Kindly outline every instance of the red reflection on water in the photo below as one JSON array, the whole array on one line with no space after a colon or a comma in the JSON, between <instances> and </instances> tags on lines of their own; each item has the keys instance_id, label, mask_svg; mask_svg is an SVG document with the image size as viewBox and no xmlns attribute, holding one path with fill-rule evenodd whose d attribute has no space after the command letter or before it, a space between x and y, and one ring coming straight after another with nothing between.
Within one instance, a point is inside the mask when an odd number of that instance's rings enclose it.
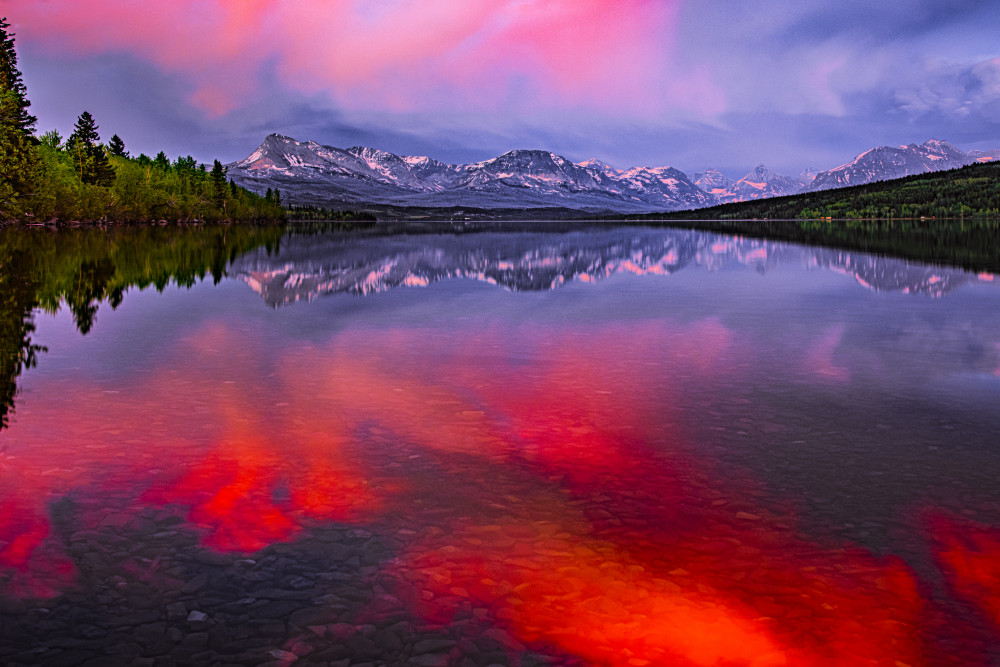
<instances>
[{"instance_id":1,"label":"red reflection on water","mask_svg":"<svg viewBox=\"0 0 1000 667\"><path fill-rule=\"evenodd\" d=\"M937 548L936 554L951 585L958 593L985 613L996 627L1000 630L1000 529L965 520L958 520L941 515L931 519L931 532Z\"/></svg>"},{"instance_id":2,"label":"red reflection on water","mask_svg":"<svg viewBox=\"0 0 1000 667\"><path fill-rule=\"evenodd\" d=\"M417 612L444 623L462 606L482 607L519 642L556 647L590 661L611 664L856 664L860 661L919 664L926 650L921 633L927 611L915 576L902 562L843 545L813 543L799 533L791 502L777 507L760 482L721 459L691 434L701 414L681 410L689 389L714 383L721 393L753 368L753 341L739 340L718 320L682 324L655 322L576 329L527 325L512 331L364 331L337 335L326 345L275 353L248 334L214 325L179 343L171 361L112 395L67 383L57 395L34 394L8 435L19 456L5 459L22 480L4 487L0 539L0 570L47 575L51 593L66 583L67 562L52 537L46 502L70 491L89 498L132 494L121 514L139 512L144 504L176 508L214 549L249 552L299 535L313 521L335 521L437 529L418 536L391 566L414 590L400 592ZM1000 595L994 568L1000 540L951 536L943 528L941 559L961 594L979 602ZM823 374L841 335L833 330L805 358ZM74 530L128 523L126 517L91 511L79 514ZM48 474L53 459L77 463L78 472ZM43 588L26 586L18 594L44 595Z\"/></svg>"},{"instance_id":3,"label":"red reflection on water","mask_svg":"<svg viewBox=\"0 0 1000 667\"><path fill-rule=\"evenodd\" d=\"M565 524L549 524L557 535L533 535L536 527L528 523L470 529L456 534L461 541L479 545L474 548L447 547L433 551L416 549L406 567L420 574L422 590L433 592L435 598L417 606L429 618L447 622L450 611L445 605L467 601L490 606L497 617L523 642L555 644L565 651L600 664L649 662L631 664L717 664L721 662L764 665L785 664L785 656L767 624L755 611L715 591L676 584L679 578L662 575L622 553L614 543L569 534ZM507 539L500 539L519 528L532 540L512 551Z\"/></svg>"},{"instance_id":4,"label":"red reflection on water","mask_svg":"<svg viewBox=\"0 0 1000 667\"><path fill-rule=\"evenodd\" d=\"M274 488L278 481L278 461L272 458L228 460L214 455L194 464L181 479L166 485L156 484L141 497L142 501L157 504L175 504L190 507L188 518L194 524L208 530L203 543L220 550L253 552L273 543L290 539L298 530L298 525L287 516L288 509L273 501ZM246 451L240 442L227 441L227 445L242 453Z\"/></svg>"},{"instance_id":5,"label":"red reflection on water","mask_svg":"<svg viewBox=\"0 0 1000 667\"><path fill-rule=\"evenodd\" d=\"M402 565L432 597L415 603L429 617L443 622L465 601L488 606L522 642L554 643L566 651L603 664L647 660L654 664L853 664L857 659L917 661L923 649L918 630L923 607L913 574L897 559L880 560L861 550L819 548L795 536L788 519L753 504L761 490L736 472L721 469L685 435L669 405L682 377L725 378L740 361L740 353L716 323L703 323L682 337L703 342L704 346L671 348L671 335L655 326L643 331L611 331L566 342L531 369L531 383L515 372L466 379L477 402L489 406L495 423L506 425L519 453L512 461L545 479L557 479L570 495L525 503L531 508L506 525L453 527L456 538L444 547L414 546ZM669 366L657 368L655 350L671 350ZM447 378L464 373L438 361L437 370ZM549 530L537 526L537 507L545 507Z\"/></svg>"},{"instance_id":6,"label":"red reflection on water","mask_svg":"<svg viewBox=\"0 0 1000 667\"><path fill-rule=\"evenodd\" d=\"M60 588L73 582L76 574L73 564L58 550L53 550L45 543L51 532L51 522L39 512L38 508L32 507L17 498L7 497L0 500L0 580L8 593L20 597L48 597L57 593Z\"/></svg>"}]
</instances>

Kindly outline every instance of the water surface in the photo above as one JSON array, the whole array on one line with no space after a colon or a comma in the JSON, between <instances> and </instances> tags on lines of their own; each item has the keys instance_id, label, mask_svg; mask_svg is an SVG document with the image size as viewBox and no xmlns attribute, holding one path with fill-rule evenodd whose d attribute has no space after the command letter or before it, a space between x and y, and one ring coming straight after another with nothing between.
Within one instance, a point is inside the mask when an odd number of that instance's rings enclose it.
<instances>
[{"instance_id":1,"label":"water surface","mask_svg":"<svg viewBox=\"0 0 1000 667\"><path fill-rule=\"evenodd\" d=\"M598 229L584 231L378 237L335 233L283 238L279 250L251 249L216 276L158 290L125 288L116 308L100 304L80 335L82 305L34 312L31 343L46 349L20 376L9 427L0 434L0 572L5 620L0 649L7 662L76 664L107 654L126 661L341 664L988 664L1000 659L1000 456L1000 294L993 276L845 252L676 230Z\"/></svg>"}]
</instances>

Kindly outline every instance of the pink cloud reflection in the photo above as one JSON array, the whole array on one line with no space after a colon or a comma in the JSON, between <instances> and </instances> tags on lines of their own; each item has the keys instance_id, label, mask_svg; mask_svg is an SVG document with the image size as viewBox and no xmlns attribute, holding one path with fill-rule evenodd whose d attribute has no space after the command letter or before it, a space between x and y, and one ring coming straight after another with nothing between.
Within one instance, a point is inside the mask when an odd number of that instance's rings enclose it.
<instances>
[{"instance_id":1,"label":"pink cloud reflection","mask_svg":"<svg viewBox=\"0 0 1000 667\"><path fill-rule=\"evenodd\" d=\"M148 61L190 83L189 101L212 116L233 110L258 89L264 72L274 70L283 84L301 92L327 95L346 108L391 111L432 111L450 108L507 111L514 109L592 109L651 114L676 109L718 114L726 103L707 70L698 68L696 76L681 76L672 52L683 0L402 0L382 3L347 0L300 0L292 3L273 0L176 0L170 3L136 3L123 0L0 0L0 12L14 18L18 39L33 42L55 53L90 54L123 53Z\"/></svg>"}]
</instances>

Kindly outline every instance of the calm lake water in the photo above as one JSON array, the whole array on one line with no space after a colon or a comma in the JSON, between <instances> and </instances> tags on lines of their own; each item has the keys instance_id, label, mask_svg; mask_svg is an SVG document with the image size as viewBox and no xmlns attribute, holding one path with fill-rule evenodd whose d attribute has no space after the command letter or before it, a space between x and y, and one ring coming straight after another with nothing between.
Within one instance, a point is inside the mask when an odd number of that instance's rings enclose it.
<instances>
[{"instance_id":1,"label":"calm lake water","mask_svg":"<svg viewBox=\"0 0 1000 667\"><path fill-rule=\"evenodd\" d=\"M0 661L11 664L662 665L998 664L1000 650L1000 277L839 251L675 230L598 229L583 231L380 236L337 233L284 237L277 251L257 247L188 287L126 288L116 309L101 303L80 334L81 307L34 311L31 344L47 347L19 376L9 426L0 436Z\"/></svg>"}]
</instances>

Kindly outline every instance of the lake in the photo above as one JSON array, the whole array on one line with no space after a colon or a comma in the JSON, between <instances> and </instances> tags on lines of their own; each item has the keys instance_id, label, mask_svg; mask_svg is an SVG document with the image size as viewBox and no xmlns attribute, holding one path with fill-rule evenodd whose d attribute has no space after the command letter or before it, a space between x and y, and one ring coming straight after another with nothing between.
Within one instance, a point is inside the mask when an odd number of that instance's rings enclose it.
<instances>
[{"instance_id":1,"label":"lake","mask_svg":"<svg viewBox=\"0 0 1000 667\"><path fill-rule=\"evenodd\" d=\"M652 665L997 664L1000 652L1000 277L858 253L679 230L619 228L395 235L338 231L284 236L235 228L65 232L6 230L0 240L6 428L0 434L0 660L7 664Z\"/></svg>"}]
</instances>

